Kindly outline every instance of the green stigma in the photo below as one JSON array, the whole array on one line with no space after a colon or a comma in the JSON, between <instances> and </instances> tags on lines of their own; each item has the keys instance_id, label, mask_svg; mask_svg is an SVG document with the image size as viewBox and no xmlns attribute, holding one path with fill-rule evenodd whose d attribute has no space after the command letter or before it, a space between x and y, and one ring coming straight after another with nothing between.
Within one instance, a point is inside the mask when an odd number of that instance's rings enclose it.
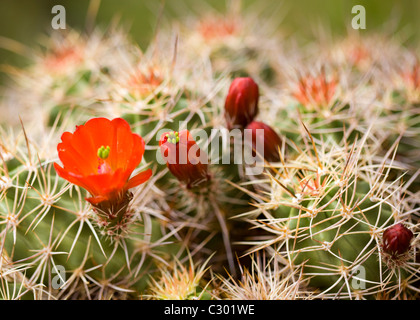
<instances>
[{"instance_id":1,"label":"green stigma","mask_svg":"<svg viewBox=\"0 0 420 320\"><path fill-rule=\"evenodd\" d=\"M179 141L179 136L178 132L174 131L170 133L168 133L164 136L167 138L167 142L174 144L178 143Z\"/></svg>"},{"instance_id":2,"label":"green stigma","mask_svg":"<svg viewBox=\"0 0 420 320\"><path fill-rule=\"evenodd\" d=\"M102 146L98 149L97 154L97 156L102 159L104 160L108 158L110 151L110 147L108 146L106 147Z\"/></svg>"}]
</instances>

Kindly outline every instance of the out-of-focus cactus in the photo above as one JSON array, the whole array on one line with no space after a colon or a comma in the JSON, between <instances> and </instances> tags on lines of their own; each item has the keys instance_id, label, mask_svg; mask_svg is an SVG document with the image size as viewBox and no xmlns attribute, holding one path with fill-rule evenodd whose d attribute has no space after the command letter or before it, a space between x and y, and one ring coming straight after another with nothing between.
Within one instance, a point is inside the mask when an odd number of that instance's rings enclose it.
<instances>
[{"instance_id":1,"label":"out-of-focus cactus","mask_svg":"<svg viewBox=\"0 0 420 320\"><path fill-rule=\"evenodd\" d=\"M276 32L276 25L281 21L277 19L267 20L263 24L256 12L264 10L274 15L276 13L281 14L282 7L268 5L263 9L252 6L241 8L241 1L233 1L228 4L227 12L222 14L209 7L206 14L198 17L192 14L184 25L179 26L185 45L186 55L209 59L216 74L230 74L234 77L250 76L271 83L277 79L273 67L273 61L276 57L276 53L283 49L277 33L276 37L268 36ZM260 37L264 37L265 41L260 41Z\"/></svg>"},{"instance_id":2,"label":"out-of-focus cactus","mask_svg":"<svg viewBox=\"0 0 420 320\"><path fill-rule=\"evenodd\" d=\"M297 48L293 42L267 35L274 30L269 24L253 29L258 15L240 15L240 8L233 6L226 15L210 14L188 23L189 28L161 30L145 51L132 44L124 31L113 29L106 33L95 30L86 35L70 29L50 39L43 54L31 54L31 65L20 70L9 68L15 82L7 86L1 104L5 114L0 132L0 297L4 299L213 299L418 298L419 268L417 259L419 206L417 185L419 174L418 62L404 49L379 37L379 48L352 36L339 43L315 43L307 48ZM182 150L193 153L183 163L179 157ZM244 162L246 149L257 164ZM405 59L401 69L395 65L399 55ZM232 163L238 152L241 163Z\"/></svg>"}]
</instances>

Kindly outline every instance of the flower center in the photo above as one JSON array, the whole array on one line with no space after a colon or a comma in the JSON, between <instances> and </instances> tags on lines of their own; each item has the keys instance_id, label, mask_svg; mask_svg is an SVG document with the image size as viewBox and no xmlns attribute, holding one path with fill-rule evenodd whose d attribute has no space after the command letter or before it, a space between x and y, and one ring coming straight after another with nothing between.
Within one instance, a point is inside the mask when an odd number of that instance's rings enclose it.
<instances>
[{"instance_id":1,"label":"flower center","mask_svg":"<svg viewBox=\"0 0 420 320\"><path fill-rule=\"evenodd\" d=\"M109 146L103 147L105 146L100 146L102 147L98 148L97 155L100 159L104 160L108 158L110 152L110 148Z\"/></svg>"},{"instance_id":2,"label":"flower center","mask_svg":"<svg viewBox=\"0 0 420 320\"><path fill-rule=\"evenodd\" d=\"M179 133L175 131L169 133L168 132L165 136L166 141L170 143L175 144L179 142Z\"/></svg>"},{"instance_id":3,"label":"flower center","mask_svg":"<svg viewBox=\"0 0 420 320\"><path fill-rule=\"evenodd\" d=\"M110 173L112 170L110 166L105 160L109 157L110 151L110 147L108 146L100 146L102 147L98 148L97 155L99 159L98 170L98 174L101 174Z\"/></svg>"}]
</instances>

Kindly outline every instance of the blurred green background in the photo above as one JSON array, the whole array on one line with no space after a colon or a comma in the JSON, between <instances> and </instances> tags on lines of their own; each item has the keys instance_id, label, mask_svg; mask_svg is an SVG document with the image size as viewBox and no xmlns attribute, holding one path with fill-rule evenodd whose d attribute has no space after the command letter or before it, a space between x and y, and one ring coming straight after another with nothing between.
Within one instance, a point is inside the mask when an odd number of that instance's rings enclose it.
<instances>
[{"instance_id":1,"label":"blurred green background","mask_svg":"<svg viewBox=\"0 0 420 320\"><path fill-rule=\"evenodd\" d=\"M274 13L274 8L279 8L279 27L284 33L305 37L310 36L314 31L314 27L321 24L330 29L333 34L341 35L350 28L352 16L351 10L354 5L361 4L366 8L366 18L367 28L358 32L384 32L388 34L398 33L406 44L416 45L420 34L420 4L419 0L386 1L381 0L242 0L242 8L253 6L262 7L261 18L266 14ZM153 34L159 14L162 7L162 19L168 20L176 19L182 22L190 13L200 14L212 8L223 12L229 4L229 0L107 0L101 0L99 10L96 19L96 24L106 27L117 14L122 23L130 27L132 38L144 48ZM66 25L83 30L86 26L86 17L90 1L86 0L0 0L0 37L5 37L32 46L36 44L40 34L46 34L51 31L52 7L57 4L63 5L66 9ZM21 56L0 47L0 64L24 65L25 61ZM0 81L4 81L4 74L0 74Z\"/></svg>"}]
</instances>

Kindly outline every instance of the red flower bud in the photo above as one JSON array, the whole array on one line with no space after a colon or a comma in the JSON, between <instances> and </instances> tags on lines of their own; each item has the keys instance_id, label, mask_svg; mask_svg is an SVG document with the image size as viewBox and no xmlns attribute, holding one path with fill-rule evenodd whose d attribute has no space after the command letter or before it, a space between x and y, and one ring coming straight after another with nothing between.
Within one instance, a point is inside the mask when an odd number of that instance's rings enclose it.
<instances>
[{"instance_id":1,"label":"red flower bud","mask_svg":"<svg viewBox=\"0 0 420 320\"><path fill-rule=\"evenodd\" d=\"M251 78L247 77L245 78L235 78L231 84L229 90L225 103L225 117L228 129L237 128L244 129L254 118L258 112L259 87Z\"/></svg>"},{"instance_id":2,"label":"red flower bud","mask_svg":"<svg viewBox=\"0 0 420 320\"><path fill-rule=\"evenodd\" d=\"M395 256L402 254L406 252L410 249L410 244L413 237L413 233L401 223L400 223L386 229L383 234L383 240L382 247L384 252L389 254Z\"/></svg>"},{"instance_id":3,"label":"red flower bud","mask_svg":"<svg viewBox=\"0 0 420 320\"><path fill-rule=\"evenodd\" d=\"M186 184L188 189L195 187L204 182L208 181L210 177L208 173L207 156L198 146L187 129L179 132L169 132L162 135L159 143L162 155L165 159L167 163L167 166L173 175L180 181Z\"/></svg>"},{"instance_id":4,"label":"red flower bud","mask_svg":"<svg viewBox=\"0 0 420 320\"><path fill-rule=\"evenodd\" d=\"M263 146L264 154L264 158L269 162L276 162L280 161L280 157L279 152L282 144L282 140L276 132L269 126L263 123L264 122L252 121L246 128L246 129L252 130L252 148L258 151L258 146ZM258 129L262 131L263 134L258 134ZM253 155L255 158L255 151L253 151Z\"/></svg>"}]
</instances>

